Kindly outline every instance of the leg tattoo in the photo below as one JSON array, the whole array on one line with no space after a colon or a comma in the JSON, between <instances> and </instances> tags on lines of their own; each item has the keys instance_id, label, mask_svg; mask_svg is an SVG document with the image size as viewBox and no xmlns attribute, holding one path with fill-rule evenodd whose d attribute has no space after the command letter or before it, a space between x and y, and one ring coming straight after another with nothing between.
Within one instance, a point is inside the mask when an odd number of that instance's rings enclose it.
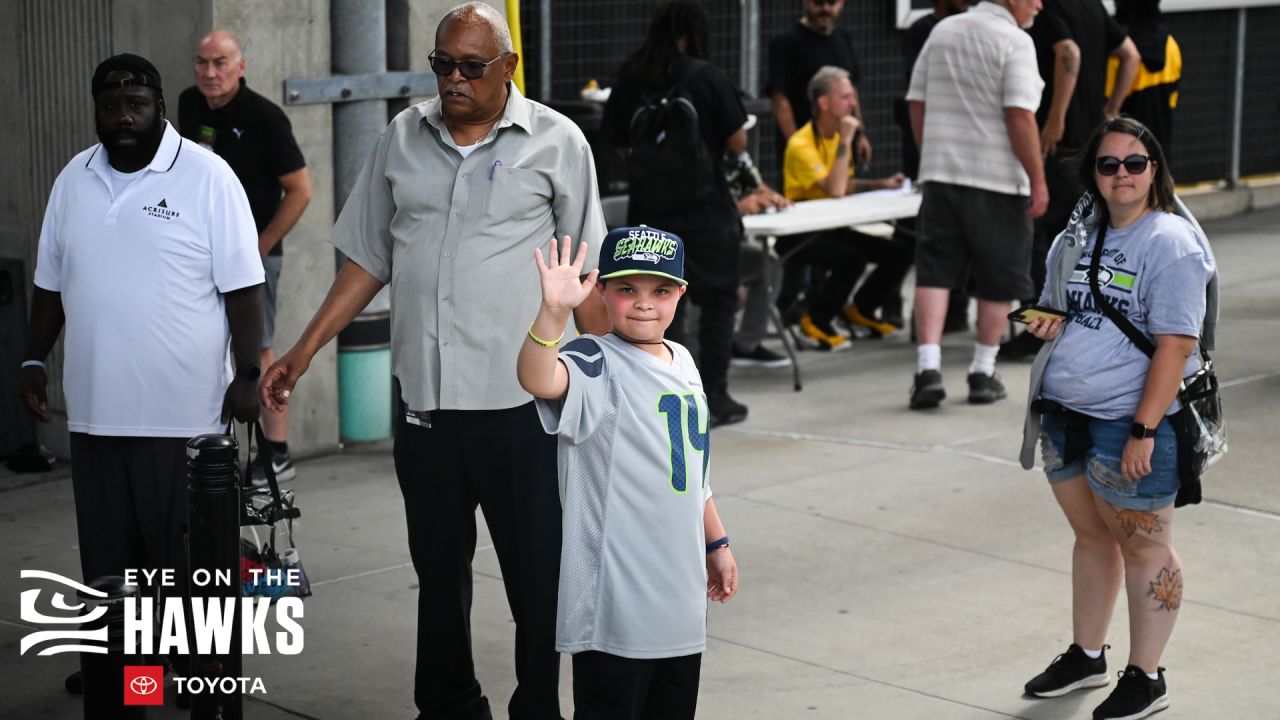
<instances>
[{"instance_id":1,"label":"leg tattoo","mask_svg":"<svg viewBox=\"0 0 1280 720\"><path fill-rule=\"evenodd\" d=\"M1127 537L1132 537L1139 529L1150 534L1162 532L1163 524L1156 513L1133 510L1118 510L1116 518L1121 527L1125 532Z\"/></svg>"},{"instance_id":2,"label":"leg tattoo","mask_svg":"<svg viewBox=\"0 0 1280 720\"><path fill-rule=\"evenodd\" d=\"M1183 582L1180 568L1172 570L1166 566L1160 570L1155 580L1150 582L1149 593L1158 603L1158 608L1171 612L1179 609L1182 600L1183 590Z\"/></svg>"}]
</instances>

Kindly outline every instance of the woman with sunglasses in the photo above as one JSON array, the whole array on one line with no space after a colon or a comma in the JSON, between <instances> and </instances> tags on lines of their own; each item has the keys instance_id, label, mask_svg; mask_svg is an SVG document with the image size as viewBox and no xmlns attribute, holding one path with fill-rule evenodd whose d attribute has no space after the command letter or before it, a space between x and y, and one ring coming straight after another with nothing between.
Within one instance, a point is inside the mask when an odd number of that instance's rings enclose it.
<instances>
[{"instance_id":1,"label":"woman with sunglasses","mask_svg":"<svg viewBox=\"0 0 1280 720\"><path fill-rule=\"evenodd\" d=\"M1172 542L1174 503L1179 486L1176 439L1167 417L1179 409L1176 397L1181 379L1199 368L1197 344L1206 312L1206 285L1215 271L1210 250L1195 225L1177 214L1172 182L1160 145L1145 126L1127 117L1106 121L1093 135L1084 153L1079 179L1089 196L1076 207L1080 215L1056 240L1048 256L1048 282L1038 304L1066 311L1066 319L1037 319L1027 329L1046 341L1033 366L1029 409L1022 458L1024 468L1033 466L1035 442L1039 439L1046 476L1076 538L1072 558L1072 644L1042 673L1025 684L1028 695L1049 698L1110 683L1104 644L1121 584L1128 600L1130 638L1128 662L1109 698L1094 710L1093 718L1143 718L1168 706L1164 669L1158 665L1182 603L1183 571ZM1149 359L1101 309L1099 295L1156 343L1157 351Z\"/></svg>"}]
</instances>

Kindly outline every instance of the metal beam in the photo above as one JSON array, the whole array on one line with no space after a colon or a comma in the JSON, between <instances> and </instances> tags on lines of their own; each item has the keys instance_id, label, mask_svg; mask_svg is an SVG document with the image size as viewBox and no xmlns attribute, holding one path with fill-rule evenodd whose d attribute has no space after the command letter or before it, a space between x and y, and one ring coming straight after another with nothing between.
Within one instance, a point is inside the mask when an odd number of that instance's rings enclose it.
<instances>
[{"instance_id":1,"label":"metal beam","mask_svg":"<svg viewBox=\"0 0 1280 720\"><path fill-rule=\"evenodd\" d=\"M378 100L437 94L436 75L426 72L387 72L356 75L340 75L318 78L301 78L287 79L284 84L285 103L289 106L369 100Z\"/></svg>"}]
</instances>

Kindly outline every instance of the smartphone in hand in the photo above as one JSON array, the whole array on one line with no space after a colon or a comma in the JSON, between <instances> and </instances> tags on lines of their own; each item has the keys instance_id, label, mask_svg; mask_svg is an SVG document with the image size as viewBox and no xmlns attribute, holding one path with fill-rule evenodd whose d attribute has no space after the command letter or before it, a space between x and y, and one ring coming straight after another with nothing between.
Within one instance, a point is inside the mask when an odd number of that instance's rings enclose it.
<instances>
[{"instance_id":1,"label":"smartphone in hand","mask_svg":"<svg viewBox=\"0 0 1280 720\"><path fill-rule=\"evenodd\" d=\"M1027 324L1039 319L1053 319L1055 318L1064 320L1068 317L1068 313L1057 309L1036 305L1027 305L1019 308L1008 314L1008 318L1015 322Z\"/></svg>"}]
</instances>

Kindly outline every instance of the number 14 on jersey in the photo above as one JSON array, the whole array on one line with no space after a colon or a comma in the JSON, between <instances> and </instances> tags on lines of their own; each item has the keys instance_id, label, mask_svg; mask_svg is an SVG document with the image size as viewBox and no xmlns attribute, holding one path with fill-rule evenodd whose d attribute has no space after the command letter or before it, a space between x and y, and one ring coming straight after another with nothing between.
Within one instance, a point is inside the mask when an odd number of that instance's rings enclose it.
<instances>
[{"instance_id":1,"label":"number 14 on jersey","mask_svg":"<svg viewBox=\"0 0 1280 720\"><path fill-rule=\"evenodd\" d=\"M705 405L705 398L702 394L688 393L681 395L673 393L664 393L659 398L657 410L666 417L670 448L670 485L677 494L687 492L687 472L686 465L689 452L699 453L702 457L702 475L704 485L709 461L709 432L702 418L709 418L709 413L701 412Z\"/></svg>"}]
</instances>

